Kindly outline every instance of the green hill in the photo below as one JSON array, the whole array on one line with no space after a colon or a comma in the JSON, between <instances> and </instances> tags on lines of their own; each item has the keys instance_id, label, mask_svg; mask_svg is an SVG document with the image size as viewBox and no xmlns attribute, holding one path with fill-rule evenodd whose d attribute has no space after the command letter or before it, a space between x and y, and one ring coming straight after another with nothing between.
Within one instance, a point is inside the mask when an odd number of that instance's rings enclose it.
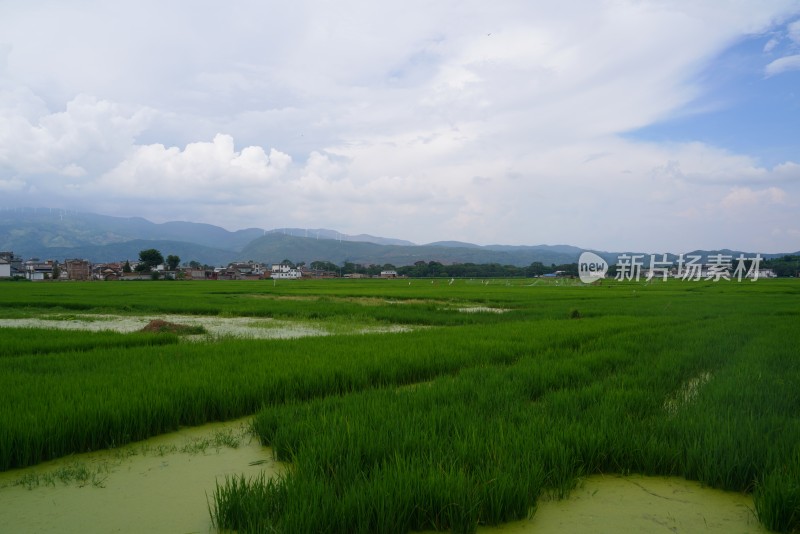
<instances>
[{"instance_id":1,"label":"green hill","mask_svg":"<svg viewBox=\"0 0 800 534\"><path fill-rule=\"evenodd\" d=\"M457 247L455 243L405 246L395 245L380 245L371 243L299 237L274 233L270 233L251 242L241 252L242 259L250 259L267 263L277 263L286 259L295 262L329 261L338 264L349 262L366 265L373 264L378 265L391 264L396 266L411 265L418 261L436 261L444 264L461 263L473 263L480 264L497 263L503 265L526 266L538 260L546 265L576 262L581 250L573 254L549 250L549 246L543 245L536 247L508 247L504 250L496 250L469 244Z\"/></svg>"}]
</instances>

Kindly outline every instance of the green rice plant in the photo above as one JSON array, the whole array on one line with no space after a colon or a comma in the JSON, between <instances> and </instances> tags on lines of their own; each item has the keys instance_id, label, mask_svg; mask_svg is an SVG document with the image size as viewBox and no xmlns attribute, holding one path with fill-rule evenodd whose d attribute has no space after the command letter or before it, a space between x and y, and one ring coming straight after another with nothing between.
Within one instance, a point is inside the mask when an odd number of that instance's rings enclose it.
<instances>
[{"instance_id":1,"label":"green rice plant","mask_svg":"<svg viewBox=\"0 0 800 534\"><path fill-rule=\"evenodd\" d=\"M542 495L567 496L580 476L598 473L636 473L685 476L715 487L755 492L760 520L778 530L792 530L796 476L783 468L794 461L800 436L800 362L797 357L800 284L781 280L754 284L610 283L599 286L556 286L460 284L434 286L403 281L330 281L272 285L253 283L207 284L18 284L0 296L0 315L17 316L85 310L120 313L162 312L269 317L336 324L403 324L429 327L390 335L352 335L344 329L328 337L287 340L207 340L194 344L147 344L132 335L74 337L59 348L59 334L33 330L28 337L0 328L0 340L14 346L0 362L0 469L29 465L71 453L119 445L189 425L259 413L252 424L262 440L293 467L277 480L238 479L220 485L208 505L217 526L247 532L395 532L430 529L465 532L529 515ZM460 307L491 307L512 310L505 313L461 313ZM582 320L569 320L570 310L578 309Z\"/></svg>"},{"instance_id":2,"label":"green rice plant","mask_svg":"<svg viewBox=\"0 0 800 534\"><path fill-rule=\"evenodd\" d=\"M96 316L87 315L81 314L57 314L55 315L49 315L41 317L42 320L49 321L79 321L83 322L92 323L104 320L103 318Z\"/></svg>"},{"instance_id":3,"label":"green rice plant","mask_svg":"<svg viewBox=\"0 0 800 534\"><path fill-rule=\"evenodd\" d=\"M251 532L266 532L275 531L271 524L271 518L275 517L277 510L269 511L273 509L281 509L283 488L279 486L275 479L266 478L263 474L255 478L249 480L242 476L227 477L222 485L217 485L209 505L209 512L211 516L213 525L220 531L235 531L243 534ZM221 501L227 503L225 507L218 506Z\"/></svg>"},{"instance_id":4,"label":"green rice plant","mask_svg":"<svg viewBox=\"0 0 800 534\"><path fill-rule=\"evenodd\" d=\"M30 490L46 484L55 486L53 477L45 477L37 473L26 473L16 480L13 485L19 486L23 486L27 489Z\"/></svg>"},{"instance_id":5,"label":"green rice plant","mask_svg":"<svg viewBox=\"0 0 800 534\"><path fill-rule=\"evenodd\" d=\"M0 358L39 355L51 353L62 353L74 351L87 351L101 349L145 347L173 344L178 343L178 337L171 335L158 336L153 334L139 333L126 334L108 331L93 332L69 330L50 330L39 328L0 328Z\"/></svg>"},{"instance_id":6,"label":"green rice plant","mask_svg":"<svg viewBox=\"0 0 800 534\"><path fill-rule=\"evenodd\" d=\"M111 468L110 462L102 462L90 465L84 462L77 461L46 472L32 472L26 473L14 481L12 485L25 487L30 490L42 486L56 486L58 482L63 485L69 485L73 484L82 487L90 484L95 487L103 488Z\"/></svg>"},{"instance_id":7,"label":"green rice plant","mask_svg":"<svg viewBox=\"0 0 800 534\"><path fill-rule=\"evenodd\" d=\"M797 454L791 463L764 474L760 477L754 493L754 501L756 513L760 522L772 531L781 532L795 532L800 530L800 472Z\"/></svg>"},{"instance_id":8,"label":"green rice plant","mask_svg":"<svg viewBox=\"0 0 800 534\"><path fill-rule=\"evenodd\" d=\"M215 448L227 447L235 449L240 445L242 436L235 434L232 429L225 429L223 430L218 430L214 431L211 442Z\"/></svg>"}]
</instances>

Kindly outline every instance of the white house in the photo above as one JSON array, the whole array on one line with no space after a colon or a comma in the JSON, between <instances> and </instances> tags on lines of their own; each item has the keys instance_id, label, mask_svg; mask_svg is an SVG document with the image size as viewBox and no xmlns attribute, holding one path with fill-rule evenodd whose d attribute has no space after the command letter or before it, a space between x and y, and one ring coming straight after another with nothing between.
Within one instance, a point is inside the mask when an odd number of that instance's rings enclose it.
<instances>
[{"instance_id":1,"label":"white house","mask_svg":"<svg viewBox=\"0 0 800 534\"><path fill-rule=\"evenodd\" d=\"M52 278L54 266L55 266L54 262L50 260L43 262L36 260L30 260L25 263L25 276L28 280L37 281L47 280Z\"/></svg>"},{"instance_id":2,"label":"white house","mask_svg":"<svg viewBox=\"0 0 800 534\"><path fill-rule=\"evenodd\" d=\"M274 279L298 279L302 277L301 271L289 265L285 264L272 264L271 277Z\"/></svg>"},{"instance_id":3,"label":"white house","mask_svg":"<svg viewBox=\"0 0 800 534\"><path fill-rule=\"evenodd\" d=\"M771 269L760 269L758 272L758 278L777 278L777 276L775 272Z\"/></svg>"},{"instance_id":4,"label":"white house","mask_svg":"<svg viewBox=\"0 0 800 534\"><path fill-rule=\"evenodd\" d=\"M0 259L0 278L11 278L11 266L9 262L4 259Z\"/></svg>"}]
</instances>

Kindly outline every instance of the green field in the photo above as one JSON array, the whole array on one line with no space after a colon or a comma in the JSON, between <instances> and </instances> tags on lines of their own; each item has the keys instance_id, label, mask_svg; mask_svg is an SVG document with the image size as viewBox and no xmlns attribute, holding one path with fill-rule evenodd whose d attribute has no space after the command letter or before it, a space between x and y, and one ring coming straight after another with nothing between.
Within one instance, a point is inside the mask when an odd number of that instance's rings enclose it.
<instances>
[{"instance_id":1,"label":"green field","mask_svg":"<svg viewBox=\"0 0 800 534\"><path fill-rule=\"evenodd\" d=\"M753 493L758 519L771 530L792 532L800 527L800 280L747 282L671 282L582 284L536 280L455 280L343 280L263 282L0 283L0 319L47 319L54 322L107 315L160 317L167 314L274 319L304 325L320 325L333 335L292 339L246 339L151 333L84 332L29 328L0 328L0 471L26 466L74 453L116 446L190 425L255 414L254 432L292 467L281 479L228 479L210 498L210 512L217 527L245 532L404 532L429 529L473 532L477 525L501 523L529 515L542 495L567 496L578 477L596 473L634 473L681 476L716 488ZM360 325L406 327L399 333L358 334Z\"/></svg>"}]
</instances>

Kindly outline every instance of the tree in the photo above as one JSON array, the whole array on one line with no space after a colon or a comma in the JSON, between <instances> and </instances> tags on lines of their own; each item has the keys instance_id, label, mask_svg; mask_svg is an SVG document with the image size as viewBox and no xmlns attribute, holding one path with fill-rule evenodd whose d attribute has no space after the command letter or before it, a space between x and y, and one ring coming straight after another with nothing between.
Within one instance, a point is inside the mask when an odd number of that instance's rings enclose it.
<instances>
[{"instance_id":1,"label":"tree","mask_svg":"<svg viewBox=\"0 0 800 534\"><path fill-rule=\"evenodd\" d=\"M193 269L198 270L202 268L202 266L198 261L194 260L193 260L189 262L189 267Z\"/></svg>"},{"instance_id":2,"label":"tree","mask_svg":"<svg viewBox=\"0 0 800 534\"><path fill-rule=\"evenodd\" d=\"M548 269L544 266L542 262L533 262L527 269L526 275L532 277L537 277L547 273Z\"/></svg>"},{"instance_id":3,"label":"tree","mask_svg":"<svg viewBox=\"0 0 800 534\"><path fill-rule=\"evenodd\" d=\"M132 271L132 269L129 261L127 259L125 263L123 266L123 273L131 273Z\"/></svg>"},{"instance_id":4,"label":"tree","mask_svg":"<svg viewBox=\"0 0 800 534\"><path fill-rule=\"evenodd\" d=\"M437 277L442 276L447 274L443 270L443 266L440 262L434 261L428 261L428 275L432 277Z\"/></svg>"},{"instance_id":5,"label":"tree","mask_svg":"<svg viewBox=\"0 0 800 534\"><path fill-rule=\"evenodd\" d=\"M180 259L181 258L176 255L168 255L166 259L166 263L168 267L168 270L172 271L176 270L176 269L180 263Z\"/></svg>"},{"instance_id":6,"label":"tree","mask_svg":"<svg viewBox=\"0 0 800 534\"><path fill-rule=\"evenodd\" d=\"M762 261L760 265L761 269L770 269L779 277L791 277L800 276L800 255L786 255L781 258L775 258Z\"/></svg>"},{"instance_id":7,"label":"tree","mask_svg":"<svg viewBox=\"0 0 800 534\"><path fill-rule=\"evenodd\" d=\"M139 252L139 264L136 268L137 271L150 272L155 267L164 263L163 255L156 249L146 249Z\"/></svg>"},{"instance_id":8,"label":"tree","mask_svg":"<svg viewBox=\"0 0 800 534\"><path fill-rule=\"evenodd\" d=\"M326 261L316 260L317 261L312 261L310 265L311 269L318 270L334 272L338 271L339 267L330 261Z\"/></svg>"}]
</instances>

